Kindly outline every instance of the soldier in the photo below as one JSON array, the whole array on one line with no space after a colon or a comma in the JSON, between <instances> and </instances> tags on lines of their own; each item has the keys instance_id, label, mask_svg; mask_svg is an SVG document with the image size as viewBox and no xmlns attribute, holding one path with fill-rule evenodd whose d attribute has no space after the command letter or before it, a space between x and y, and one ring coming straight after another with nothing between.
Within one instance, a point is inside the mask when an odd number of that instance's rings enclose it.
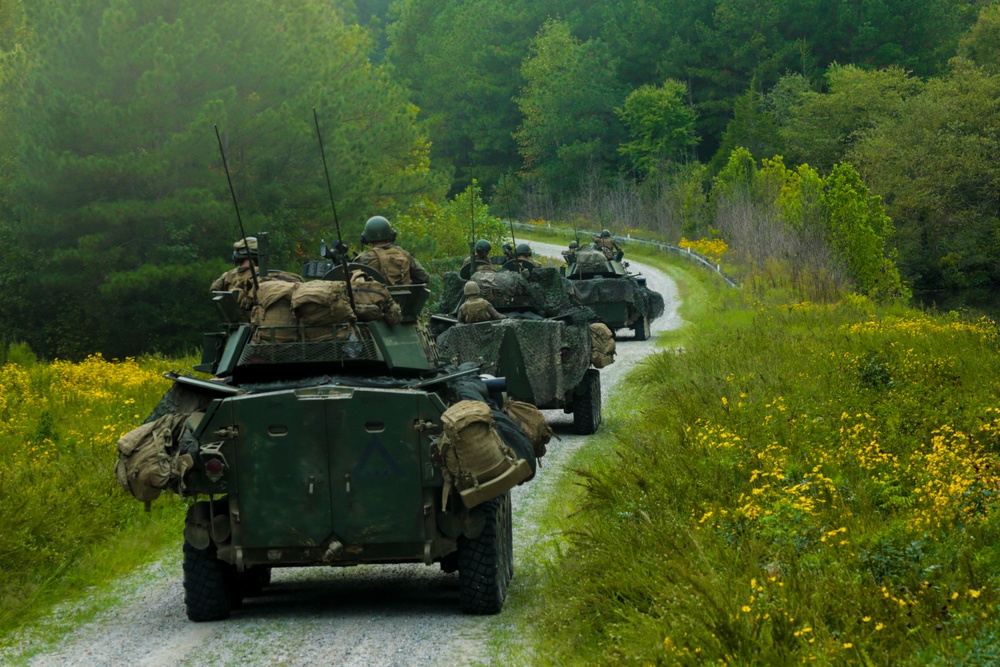
<instances>
[{"instance_id":1,"label":"soldier","mask_svg":"<svg viewBox=\"0 0 1000 667\"><path fill-rule=\"evenodd\" d=\"M568 250L562 251L562 254L567 264L570 265L576 262L576 253L579 247L579 243L575 240L569 243Z\"/></svg>"},{"instance_id":2,"label":"soldier","mask_svg":"<svg viewBox=\"0 0 1000 667\"><path fill-rule=\"evenodd\" d=\"M616 255L620 258L619 253L623 254L622 250L615 240L613 239L609 230L604 229L598 237L595 237L594 244L595 249L600 249L608 260L616 259Z\"/></svg>"},{"instance_id":3,"label":"soldier","mask_svg":"<svg viewBox=\"0 0 1000 667\"><path fill-rule=\"evenodd\" d=\"M405 284L426 284L429 279L429 274L410 253L395 244L396 233L387 219L381 216L372 216L366 223L361 236L361 244L369 244L373 247L360 254L355 261L373 267L383 275L390 285Z\"/></svg>"},{"instance_id":4,"label":"soldier","mask_svg":"<svg viewBox=\"0 0 1000 667\"><path fill-rule=\"evenodd\" d=\"M457 319L459 323L475 323L487 321L505 319L504 315L500 313L485 299L480 296L481 291L479 285L473 281L467 281L463 291L466 297L465 301L459 309Z\"/></svg>"},{"instance_id":5,"label":"soldier","mask_svg":"<svg viewBox=\"0 0 1000 667\"><path fill-rule=\"evenodd\" d=\"M532 252L529 245L525 243L519 243L516 248L516 257L519 262L525 262L535 268L540 268L542 265L538 262L532 259Z\"/></svg>"},{"instance_id":6,"label":"soldier","mask_svg":"<svg viewBox=\"0 0 1000 667\"><path fill-rule=\"evenodd\" d=\"M256 237L248 237L234 242L232 257L236 267L224 273L215 280L210 287L210 291L224 291L243 290L245 285L252 282L250 267L252 262L255 273L259 264L258 245Z\"/></svg>"},{"instance_id":7,"label":"soldier","mask_svg":"<svg viewBox=\"0 0 1000 667\"><path fill-rule=\"evenodd\" d=\"M491 245L487 240L483 239L476 242L475 247L475 265L472 272L493 272L497 271L497 267L493 265L490 259L489 254L491 250ZM471 263L471 257L466 257L463 267Z\"/></svg>"},{"instance_id":8,"label":"soldier","mask_svg":"<svg viewBox=\"0 0 1000 667\"><path fill-rule=\"evenodd\" d=\"M510 243L504 243L502 246L502 250L504 258L504 263L505 263L516 258L514 253L514 249Z\"/></svg>"}]
</instances>

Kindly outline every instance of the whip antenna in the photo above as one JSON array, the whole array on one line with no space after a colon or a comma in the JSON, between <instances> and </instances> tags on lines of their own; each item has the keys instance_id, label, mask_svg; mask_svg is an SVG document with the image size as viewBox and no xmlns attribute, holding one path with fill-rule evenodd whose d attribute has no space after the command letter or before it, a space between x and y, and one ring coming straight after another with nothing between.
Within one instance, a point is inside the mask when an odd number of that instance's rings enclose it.
<instances>
[{"instance_id":1,"label":"whip antenna","mask_svg":"<svg viewBox=\"0 0 1000 667\"><path fill-rule=\"evenodd\" d=\"M337 234L338 244L334 254L339 257L343 268L347 294L352 310L356 310L350 274L347 264L347 247L343 242L330 179L317 113L315 107L313 109L314 121L325 174L326 182L333 212Z\"/></svg>"},{"instance_id":2,"label":"whip antenna","mask_svg":"<svg viewBox=\"0 0 1000 667\"><path fill-rule=\"evenodd\" d=\"M246 236L229 170L226 156L217 124L214 127L229 187L245 249L246 249L249 257L249 249ZM256 269L252 258L249 264L252 280L254 287L254 293L253 298L256 305L257 302L257 293L259 290L259 286Z\"/></svg>"}]
</instances>

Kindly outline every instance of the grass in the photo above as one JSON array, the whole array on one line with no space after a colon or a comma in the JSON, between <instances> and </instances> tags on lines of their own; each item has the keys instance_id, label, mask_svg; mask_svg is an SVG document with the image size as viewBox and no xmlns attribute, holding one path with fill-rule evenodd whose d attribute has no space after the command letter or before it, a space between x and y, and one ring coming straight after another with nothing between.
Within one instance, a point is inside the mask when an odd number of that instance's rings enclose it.
<instances>
[{"instance_id":1,"label":"grass","mask_svg":"<svg viewBox=\"0 0 1000 667\"><path fill-rule=\"evenodd\" d=\"M1000 524L997 513L1000 490L1000 351L995 323L934 316L899 307L877 307L859 296L824 305L793 300L788 291L726 292L698 279L685 286L700 304L687 303L687 329L672 340L684 349L657 354L637 369L626 385L644 388L615 403L590 460L582 464L574 483L583 487L570 509L543 528L560 536L559 553L521 617L534 664L860 664L991 664L1000 659L995 611L1000 600Z\"/></svg>"},{"instance_id":2,"label":"grass","mask_svg":"<svg viewBox=\"0 0 1000 667\"><path fill-rule=\"evenodd\" d=\"M176 543L183 525L184 504L165 494L147 515L142 505L118 487L112 470L117 457L115 445L119 436L140 424L170 384L161 374L168 369L190 367L192 359L170 361L154 358L108 361L96 355L80 363L62 362L40 363L18 346L11 346L0 370L0 527L0 553L3 559L0 586L0 646L9 643L12 631L39 617L53 605L87 595L89 591L119 577L143 563L169 543Z\"/></svg>"}]
</instances>

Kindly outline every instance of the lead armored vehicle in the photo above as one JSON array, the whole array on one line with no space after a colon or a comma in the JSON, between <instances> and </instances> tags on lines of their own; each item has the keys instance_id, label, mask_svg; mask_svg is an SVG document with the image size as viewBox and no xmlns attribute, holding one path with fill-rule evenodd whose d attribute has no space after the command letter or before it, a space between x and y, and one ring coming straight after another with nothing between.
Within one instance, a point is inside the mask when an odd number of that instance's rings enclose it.
<instances>
[{"instance_id":1,"label":"lead armored vehicle","mask_svg":"<svg viewBox=\"0 0 1000 667\"><path fill-rule=\"evenodd\" d=\"M632 329L636 340L647 340L651 334L651 322L664 313L664 301L662 295L648 288L644 277L629 272L627 262L623 262L621 252L616 253L610 259L600 250L588 245L575 252L575 259L565 269L565 275L573 284L576 297L579 303L592 309L600 322L604 323L613 333L623 329Z\"/></svg>"},{"instance_id":2,"label":"lead armored vehicle","mask_svg":"<svg viewBox=\"0 0 1000 667\"><path fill-rule=\"evenodd\" d=\"M205 375L169 374L174 383L144 425L119 440L118 480L136 498L149 502L164 488L192 501L183 532L184 599L189 619L196 621L224 620L247 597L259 594L270 581L272 568L405 563L439 564L444 572L458 571L460 606L468 614L499 613L513 572L510 488L534 475L536 456L522 426L491 402L501 387L485 384L476 365L446 366L439 361L434 344L416 320L429 294L423 285L386 287L376 271L352 264L357 271L349 294L342 273L300 283L265 279L256 291L253 312L248 316L233 293L213 293L225 321L220 331L206 335L201 363L194 369ZM376 295L377 312L361 305L362 289Z\"/></svg>"}]
</instances>

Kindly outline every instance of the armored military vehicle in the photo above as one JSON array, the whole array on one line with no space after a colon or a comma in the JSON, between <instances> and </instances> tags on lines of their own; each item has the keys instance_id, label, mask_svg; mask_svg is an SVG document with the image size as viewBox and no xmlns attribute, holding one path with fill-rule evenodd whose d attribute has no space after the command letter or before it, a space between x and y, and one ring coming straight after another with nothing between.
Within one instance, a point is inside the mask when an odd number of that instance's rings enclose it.
<instances>
[{"instance_id":1,"label":"armored military vehicle","mask_svg":"<svg viewBox=\"0 0 1000 667\"><path fill-rule=\"evenodd\" d=\"M201 363L194 368L211 378L169 373L174 384L143 426L119 440L118 482L140 500L150 501L166 488L192 500L183 532L184 597L188 618L196 622L224 619L247 597L257 595L270 581L271 568L406 563L439 564L445 572L458 572L460 606L468 614L494 614L501 610L513 572L510 488L534 475L536 455L521 426L488 399L502 388L485 384L476 365L444 366L417 317L429 294L423 285L385 287L380 275L368 267L349 265L358 271L353 299L360 304L359 286L392 296L383 316L361 321L362 309L342 309L335 323L306 322L304 305L294 306L296 295L326 290L342 299L347 287L338 266L322 278L289 288L262 281L249 322L233 293L217 292L213 298L226 318L220 331L205 335ZM313 273L331 268L319 262L312 264Z\"/></svg>"},{"instance_id":2,"label":"armored military vehicle","mask_svg":"<svg viewBox=\"0 0 1000 667\"><path fill-rule=\"evenodd\" d=\"M644 277L629 272L627 262L622 262L622 253L618 252L610 259L600 250L588 245L575 252L575 259L565 269L565 276L572 281L576 297L579 303L592 309L600 322L604 323L613 333L621 329L633 329L636 340L647 340L651 334L651 322L664 313L664 301L662 295L648 288Z\"/></svg>"},{"instance_id":3,"label":"armored military vehicle","mask_svg":"<svg viewBox=\"0 0 1000 667\"><path fill-rule=\"evenodd\" d=\"M561 409L573 415L574 430L581 434L594 434L601 422L601 393L599 368L613 362L614 343L609 333L603 337L591 327L597 320L594 312L573 302L566 282L555 268L538 268L512 260L504 265L504 270L493 273L478 272L470 276L491 303L507 319L458 325L454 317L463 302L464 279L456 273L445 274L440 314L432 318L437 344L443 356L455 363L472 362L481 365L484 372L505 377L507 395L543 409Z\"/></svg>"}]
</instances>

